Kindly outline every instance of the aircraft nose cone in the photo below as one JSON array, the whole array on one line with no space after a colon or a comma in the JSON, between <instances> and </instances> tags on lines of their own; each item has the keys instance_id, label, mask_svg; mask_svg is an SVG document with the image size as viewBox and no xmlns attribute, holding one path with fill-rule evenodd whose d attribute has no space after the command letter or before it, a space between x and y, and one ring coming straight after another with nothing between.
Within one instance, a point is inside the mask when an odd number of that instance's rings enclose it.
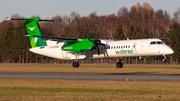
<instances>
[{"instance_id":1,"label":"aircraft nose cone","mask_svg":"<svg viewBox=\"0 0 180 101\"><path fill-rule=\"evenodd\" d=\"M170 47L167 45L161 48L161 53L163 53L165 55L173 54L175 52L170 48L172 47Z\"/></svg>"},{"instance_id":2,"label":"aircraft nose cone","mask_svg":"<svg viewBox=\"0 0 180 101\"><path fill-rule=\"evenodd\" d=\"M170 47L166 50L168 54L173 54L174 52Z\"/></svg>"},{"instance_id":3,"label":"aircraft nose cone","mask_svg":"<svg viewBox=\"0 0 180 101\"><path fill-rule=\"evenodd\" d=\"M171 48L169 52L171 54L173 54L174 52Z\"/></svg>"}]
</instances>

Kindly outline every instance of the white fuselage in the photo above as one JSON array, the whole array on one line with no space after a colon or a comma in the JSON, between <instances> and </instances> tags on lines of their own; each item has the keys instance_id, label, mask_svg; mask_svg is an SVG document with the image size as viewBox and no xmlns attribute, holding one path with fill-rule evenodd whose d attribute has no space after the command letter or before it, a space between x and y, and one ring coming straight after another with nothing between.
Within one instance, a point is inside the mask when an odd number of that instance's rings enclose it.
<instances>
[{"instance_id":1,"label":"white fuselage","mask_svg":"<svg viewBox=\"0 0 180 101\"><path fill-rule=\"evenodd\" d=\"M98 55L98 53L96 49L92 50L94 51L89 52L89 50L87 50L83 53L80 54L78 60L79 59L92 58L103 58L122 57L131 57L148 56L152 56L165 55L172 54L173 52L173 50L167 45L159 39L139 39L135 40L116 40L118 41L110 40L101 40L101 43L106 44L107 47L101 46L99 46L100 51L100 55ZM74 51L64 51L60 48L62 47L64 43L58 43L57 45L57 41L47 41L48 46L43 47L39 47L31 48L30 51L38 54L54 58L65 60L72 60L76 59ZM81 47L80 45L79 47Z\"/></svg>"}]
</instances>

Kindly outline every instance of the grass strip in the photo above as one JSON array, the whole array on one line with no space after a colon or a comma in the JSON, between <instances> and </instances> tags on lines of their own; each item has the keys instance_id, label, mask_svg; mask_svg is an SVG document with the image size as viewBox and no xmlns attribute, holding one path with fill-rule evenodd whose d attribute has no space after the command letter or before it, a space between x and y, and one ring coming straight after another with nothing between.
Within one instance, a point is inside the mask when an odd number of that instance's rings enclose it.
<instances>
[{"instance_id":1,"label":"grass strip","mask_svg":"<svg viewBox=\"0 0 180 101\"><path fill-rule=\"evenodd\" d=\"M72 64L0 64L0 72L32 72L49 73L118 73L135 74L180 74L180 66L178 65L124 65L124 67L122 68L116 68L115 64L80 64L82 65L78 68L74 68L70 65Z\"/></svg>"},{"instance_id":2,"label":"grass strip","mask_svg":"<svg viewBox=\"0 0 180 101\"><path fill-rule=\"evenodd\" d=\"M180 82L135 82L127 81L129 82L121 81L96 81L74 80L50 80L24 79L0 79L0 101L7 101L7 100L11 101L15 101L19 100L24 101L31 101L33 100L38 101L42 101L46 100L47 101L52 100L56 101L59 100L63 100L67 101L72 100L85 101L83 100L92 101L96 100L103 101L107 101L111 100L116 101L123 100L127 101L132 100L138 101L147 100L163 100L167 101L174 100L176 101L180 99Z\"/></svg>"}]
</instances>

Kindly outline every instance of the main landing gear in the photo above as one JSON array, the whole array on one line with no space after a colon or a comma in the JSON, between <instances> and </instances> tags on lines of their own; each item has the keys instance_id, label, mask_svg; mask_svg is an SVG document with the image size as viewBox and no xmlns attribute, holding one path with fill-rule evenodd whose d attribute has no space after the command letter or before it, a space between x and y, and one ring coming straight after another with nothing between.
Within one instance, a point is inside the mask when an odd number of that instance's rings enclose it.
<instances>
[{"instance_id":1,"label":"main landing gear","mask_svg":"<svg viewBox=\"0 0 180 101\"><path fill-rule=\"evenodd\" d=\"M76 53L75 54L76 59L75 62L72 63L72 65L74 68L78 68L80 66L80 62L79 64L78 60L81 53L80 54Z\"/></svg>"},{"instance_id":2,"label":"main landing gear","mask_svg":"<svg viewBox=\"0 0 180 101\"><path fill-rule=\"evenodd\" d=\"M78 62L73 62L72 65L74 68L78 68L80 65L80 63Z\"/></svg>"},{"instance_id":3,"label":"main landing gear","mask_svg":"<svg viewBox=\"0 0 180 101\"><path fill-rule=\"evenodd\" d=\"M119 62L116 63L116 67L118 68L122 68L123 67L123 63L120 61L123 60L119 58Z\"/></svg>"}]
</instances>

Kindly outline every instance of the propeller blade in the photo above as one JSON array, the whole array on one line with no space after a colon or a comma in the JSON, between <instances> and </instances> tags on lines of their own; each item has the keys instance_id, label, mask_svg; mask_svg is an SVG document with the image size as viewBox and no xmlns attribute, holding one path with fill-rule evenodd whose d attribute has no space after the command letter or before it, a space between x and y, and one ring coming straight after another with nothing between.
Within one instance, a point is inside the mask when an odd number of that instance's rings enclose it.
<instances>
[{"instance_id":1,"label":"propeller blade","mask_svg":"<svg viewBox=\"0 0 180 101\"><path fill-rule=\"evenodd\" d=\"M95 37L96 39L96 33L95 33L89 38L94 38Z\"/></svg>"},{"instance_id":2,"label":"propeller blade","mask_svg":"<svg viewBox=\"0 0 180 101\"><path fill-rule=\"evenodd\" d=\"M100 39L104 36L103 32L99 39Z\"/></svg>"},{"instance_id":3,"label":"propeller blade","mask_svg":"<svg viewBox=\"0 0 180 101\"><path fill-rule=\"evenodd\" d=\"M97 51L99 57L100 53L99 45L101 45L107 48L106 44L101 43L101 40L97 39L93 40L95 41L89 40L92 41L94 43L93 47L88 51L90 52L94 49L95 49L96 47Z\"/></svg>"},{"instance_id":4,"label":"propeller blade","mask_svg":"<svg viewBox=\"0 0 180 101\"><path fill-rule=\"evenodd\" d=\"M107 47L106 44L101 44L103 43L99 44L105 47Z\"/></svg>"},{"instance_id":5,"label":"propeller blade","mask_svg":"<svg viewBox=\"0 0 180 101\"><path fill-rule=\"evenodd\" d=\"M89 51L90 52L98 46L95 44L93 46Z\"/></svg>"},{"instance_id":6,"label":"propeller blade","mask_svg":"<svg viewBox=\"0 0 180 101\"><path fill-rule=\"evenodd\" d=\"M98 47L97 45L98 57L100 54L99 45Z\"/></svg>"}]
</instances>

